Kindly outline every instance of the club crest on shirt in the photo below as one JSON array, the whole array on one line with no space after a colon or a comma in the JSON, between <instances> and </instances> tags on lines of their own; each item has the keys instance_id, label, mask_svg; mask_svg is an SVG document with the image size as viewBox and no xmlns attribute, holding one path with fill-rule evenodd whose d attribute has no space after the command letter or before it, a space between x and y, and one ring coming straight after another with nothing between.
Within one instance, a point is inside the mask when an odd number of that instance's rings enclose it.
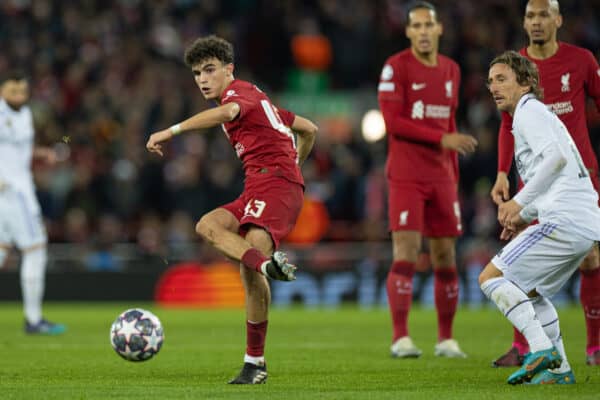
<instances>
[{"instance_id":1,"label":"club crest on shirt","mask_svg":"<svg viewBox=\"0 0 600 400\"><path fill-rule=\"evenodd\" d=\"M561 90L562 92L566 92L570 91L570 83L569 85L570 77L570 73L566 73L561 76Z\"/></svg>"},{"instance_id":2,"label":"club crest on shirt","mask_svg":"<svg viewBox=\"0 0 600 400\"><path fill-rule=\"evenodd\" d=\"M453 83L451 80L447 80L445 84L446 96L447 98L451 98L452 97L453 87Z\"/></svg>"},{"instance_id":3,"label":"club crest on shirt","mask_svg":"<svg viewBox=\"0 0 600 400\"><path fill-rule=\"evenodd\" d=\"M413 104L411 116L412 119L423 119L424 117L424 106L423 102L420 100L413 103Z\"/></svg>"},{"instance_id":4,"label":"club crest on shirt","mask_svg":"<svg viewBox=\"0 0 600 400\"><path fill-rule=\"evenodd\" d=\"M238 142L239 143L236 143L234 147L235 149L236 155L237 155L239 159L243 153L244 153L245 149L244 145L242 143Z\"/></svg>"},{"instance_id":5,"label":"club crest on shirt","mask_svg":"<svg viewBox=\"0 0 600 400\"><path fill-rule=\"evenodd\" d=\"M224 100L228 99L230 97L234 96L238 96L236 92L234 91L236 90L228 90L225 95L223 99Z\"/></svg>"},{"instance_id":6,"label":"club crest on shirt","mask_svg":"<svg viewBox=\"0 0 600 400\"><path fill-rule=\"evenodd\" d=\"M386 64L383 68L382 70L380 79L384 81L389 81L393 76L394 72L392 66L388 64Z\"/></svg>"}]
</instances>

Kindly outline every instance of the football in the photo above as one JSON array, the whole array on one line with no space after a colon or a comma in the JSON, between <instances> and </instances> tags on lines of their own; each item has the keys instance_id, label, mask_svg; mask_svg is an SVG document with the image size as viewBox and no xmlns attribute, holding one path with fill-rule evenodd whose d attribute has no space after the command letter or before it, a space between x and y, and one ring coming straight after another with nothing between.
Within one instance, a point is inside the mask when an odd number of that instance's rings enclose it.
<instances>
[{"instance_id":1,"label":"football","mask_svg":"<svg viewBox=\"0 0 600 400\"><path fill-rule=\"evenodd\" d=\"M160 350L162 346L164 338L164 333L162 325L159 319L152 312L139 308L133 308L125 311L118 316L113 323L110 330L110 341L113 348L121 357L129 361L143 361L148 360L156 355Z\"/></svg>"}]
</instances>

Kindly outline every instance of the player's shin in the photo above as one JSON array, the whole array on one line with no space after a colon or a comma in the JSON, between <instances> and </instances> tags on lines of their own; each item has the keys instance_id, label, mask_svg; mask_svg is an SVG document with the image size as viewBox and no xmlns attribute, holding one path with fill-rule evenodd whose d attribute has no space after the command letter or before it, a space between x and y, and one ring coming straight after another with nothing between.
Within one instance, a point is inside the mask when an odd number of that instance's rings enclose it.
<instances>
[{"instance_id":1,"label":"player's shin","mask_svg":"<svg viewBox=\"0 0 600 400\"><path fill-rule=\"evenodd\" d=\"M505 316L526 338L532 352L548 349L552 347L552 343L544 331L531 302L524 292L511 282L502 277L488 279L481 284L481 289L488 298L493 301Z\"/></svg>"},{"instance_id":2,"label":"player's shin","mask_svg":"<svg viewBox=\"0 0 600 400\"><path fill-rule=\"evenodd\" d=\"M45 247L39 247L23 253L22 257L21 276L20 274L25 316L29 324L36 324L42 319L42 303L44 288L44 281L47 256Z\"/></svg>"},{"instance_id":3,"label":"player's shin","mask_svg":"<svg viewBox=\"0 0 600 400\"><path fill-rule=\"evenodd\" d=\"M588 356L593 356L595 353L600 351L600 317L598 317L600 314L600 267L587 270L580 270L581 274L580 299L584 310L587 332L587 344L586 348Z\"/></svg>"},{"instance_id":4,"label":"player's shin","mask_svg":"<svg viewBox=\"0 0 600 400\"><path fill-rule=\"evenodd\" d=\"M554 306L547 298L540 296L533 299L532 304L545 333L559 352L562 359L561 367L551 371L557 373L564 373L570 371L571 369L567 359L560 329L558 315Z\"/></svg>"},{"instance_id":5,"label":"player's shin","mask_svg":"<svg viewBox=\"0 0 600 400\"><path fill-rule=\"evenodd\" d=\"M408 336L408 332L407 321L412 301L412 285L414 272L414 263L406 261L394 261L388 273L387 282L387 295L393 326L393 342L403 337Z\"/></svg>"},{"instance_id":6,"label":"player's shin","mask_svg":"<svg viewBox=\"0 0 600 400\"><path fill-rule=\"evenodd\" d=\"M452 266L447 268L436 268L434 271L434 291L435 303L438 319L438 342L452 338L452 326L458 303L458 295L459 291L458 278L456 267Z\"/></svg>"},{"instance_id":7,"label":"player's shin","mask_svg":"<svg viewBox=\"0 0 600 400\"><path fill-rule=\"evenodd\" d=\"M268 321L266 320L261 322L247 321L246 334L247 332L247 344L246 353L244 358L244 362L248 362L256 365L260 365L264 364L264 349L266 337Z\"/></svg>"}]
</instances>

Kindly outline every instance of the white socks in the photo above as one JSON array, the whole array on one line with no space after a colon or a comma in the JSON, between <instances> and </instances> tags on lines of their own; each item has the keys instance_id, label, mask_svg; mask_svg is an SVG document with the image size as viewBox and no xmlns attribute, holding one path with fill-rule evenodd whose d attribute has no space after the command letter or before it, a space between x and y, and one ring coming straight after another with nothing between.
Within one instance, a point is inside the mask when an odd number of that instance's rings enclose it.
<instances>
[{"instance_id":1,"label":"white socks","mask_svg":"<svg viewBox=\"0 0 600 400\"><path fill-rule=\"evenodd\" d=\"M29 251L23 252L22 257L20 276L21 280L21 285L23 297L23 304L25 317L30 324L36 324L42 319L42 301L44 289L44 282L47 256L46 253L46 247L41 247Z\"/></svg>"},{"instance_id":2,"label":"white socks","mask_svg":"<svg viewBox=\"0 0 600 400\"><path fill-rule=\"evenodd\" d=\"M481 285L481 289L488 298L493 301L505 316L525 337L529 344L531 352L536 352L542 350L551 348L553 344L546 334L538 318L531 302L527 295L511 282L502 277L489 279Z\"/></svg>"},{"instance_id":3,"label":"white socks","mask_svg":"<svg viewBox=\"0 0 600 400\"><path fill-rule=\"evenodd\" d=\"M258 366L262 366L266 363L265 362L264 356L260 356L256 357L257 356L251 356L247 354L245 354L244 358L244 362L247 363L251 363Z\"/></svg>"},{"instance_id":4,"label":"white socks","mask_svg":"<svg viewBox=\"0 0 600 400\"><path fill-rule=\"evenodd\" d=\"M546 334L558 350L563 360L559 368L551 370L551 372L562 373L569 371L571 368L568 362L559 326L558 314L552 303L547 298L540 296L532 299L532 304L540 322Z\"/></svg>"}]
</instances>

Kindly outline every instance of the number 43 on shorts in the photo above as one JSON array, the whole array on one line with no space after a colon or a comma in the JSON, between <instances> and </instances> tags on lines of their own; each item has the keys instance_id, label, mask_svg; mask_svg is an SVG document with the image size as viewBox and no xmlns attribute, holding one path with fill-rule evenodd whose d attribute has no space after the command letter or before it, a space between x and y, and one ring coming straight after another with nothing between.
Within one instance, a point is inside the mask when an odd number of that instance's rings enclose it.
<instances>
[{"instance_id":1,"label":"number 43 on shorts","mask_svg":"<svg viewBox=\"0 0 600 400\"><path fill-rule=\"evenodd\" d=\"M251 199L247 204L244 211L245 215L249 215L258 218L261 216L266 206L266 202L261 200Z\"/></svg>"}]
</instances>

